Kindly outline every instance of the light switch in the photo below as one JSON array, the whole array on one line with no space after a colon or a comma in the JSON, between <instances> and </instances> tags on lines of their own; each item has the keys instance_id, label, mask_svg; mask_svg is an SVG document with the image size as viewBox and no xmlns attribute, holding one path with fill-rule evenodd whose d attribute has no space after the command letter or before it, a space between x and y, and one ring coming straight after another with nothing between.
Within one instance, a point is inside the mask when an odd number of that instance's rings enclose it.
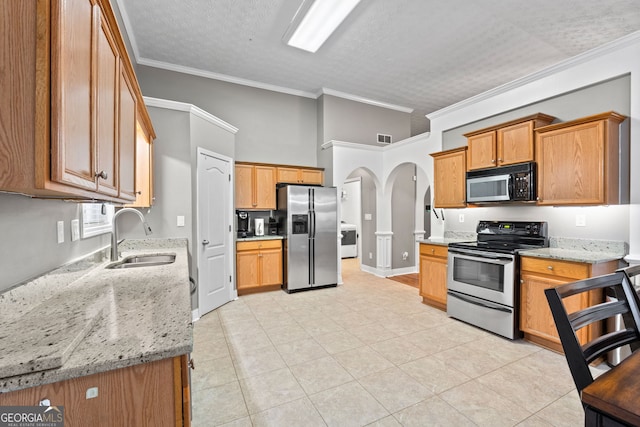
<instances>
[{"instance_id":1,"label":"light switch","mask_svg":"<svg viewBox=\"0 0 640 427\"><path fill-rule=\"evenodd\" d=\"M582 214L578 214L577 216L576 214L576 226L582 227L586 226L586 215Z\"/></svg>"},{"instance_id":2,"label":"light switch","mask_svg":"<svg viewBox=\"0 0 640 427\"><path fill-rule=\"evenodd\" d=\"M75 219L71 221L71 241L75 241L79 239L80 232L79 227L79 219Z\"/></svg>"},{"instance_id":3,"label":"light switch","mask_svg":"<svg viewBox=\"0 0 640 427\"><path fill-rule=\"evenodd\" d=\"M185 225L185 217L183 216L177 216L177 226L180 227L184 227Z\"/></svg>"},{"instance_id":4,"label":"light switch","mask_svg":"<svg viewBox=\"0 0 640 427\"><path fill-rule=\"evenodd\" d=\"M57 221L57 240L58 244L63 243L64 241L64 221Z\"/></svg>"}]
</instances>

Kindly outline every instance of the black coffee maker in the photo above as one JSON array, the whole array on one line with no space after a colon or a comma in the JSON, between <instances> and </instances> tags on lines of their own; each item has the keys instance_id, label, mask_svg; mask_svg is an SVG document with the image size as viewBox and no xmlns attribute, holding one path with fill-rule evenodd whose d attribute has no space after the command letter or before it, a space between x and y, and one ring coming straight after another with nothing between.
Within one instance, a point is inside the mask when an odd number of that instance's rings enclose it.
<instances>
[{"instance_id":1,"label":"black coffee maker","mask_svg":"<svg viewBox=\"0 0 640 427\"><path fill-rule=\"evenodd\" d=\"M249 230L249 223L250 219L247 211L242 211L238 210L236 211L237 219L237 237L241 238L250 237L252 236Z\"/></svg>"}]
</instances>

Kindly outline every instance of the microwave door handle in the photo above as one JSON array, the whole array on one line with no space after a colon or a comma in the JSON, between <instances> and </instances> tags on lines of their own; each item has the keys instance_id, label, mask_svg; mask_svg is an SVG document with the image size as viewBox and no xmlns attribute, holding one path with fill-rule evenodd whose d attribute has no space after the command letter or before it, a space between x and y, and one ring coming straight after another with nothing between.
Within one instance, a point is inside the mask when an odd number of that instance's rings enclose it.
<instances>
[{"instance_id":1,"label":"microwave door handle","mask_svg":"<svg viewBox=\"0 0 640 427\"><path fill-rule=\"evenodd\" d=\"M508 190L509 200L514 200L514 187L513 176L514 175L510 174L508 176Z\"/></svg>"}]
</instances>

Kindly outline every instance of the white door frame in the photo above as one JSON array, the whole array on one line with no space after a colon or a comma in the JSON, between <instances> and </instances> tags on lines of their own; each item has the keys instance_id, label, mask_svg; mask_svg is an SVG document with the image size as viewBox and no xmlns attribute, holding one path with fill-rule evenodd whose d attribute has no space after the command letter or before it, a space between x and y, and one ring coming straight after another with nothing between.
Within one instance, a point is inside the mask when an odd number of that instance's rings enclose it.
<instances>
[{"instance_id":1,"label":"white door frame","mask_svg":"<svg viewBox=\"0 0 640 427\"><path fill-rule=\"evenodd\" d=\"M230 168L229 172L230 176L229 185L230 202L227 208L227 213L229 221L230 230L227 234L227 247L226 251L228 267L231 277L229 299L231 301L237 299L237 291L235 283L235 242L233 234L234 224L233 218L235 169L235 162L233 158L205 149L201 147L197 147L197 162L200 162L200 155L205 155L223 160L229 162ZM198 280L198 309L193 312L193 320L197 320L200 316L199 312L201 295L199 287L200 281L200 272L199 268L202 256L200 249L200 243L202 239L200 232L200 226L201 221L200 214L200 200L199 196L200 186L200 181L198 177L196 179L196 188L197 230L196 241L193 247L196 248ZM196 171L199 167L196 163Z\"/></svg>"}]
</instances>

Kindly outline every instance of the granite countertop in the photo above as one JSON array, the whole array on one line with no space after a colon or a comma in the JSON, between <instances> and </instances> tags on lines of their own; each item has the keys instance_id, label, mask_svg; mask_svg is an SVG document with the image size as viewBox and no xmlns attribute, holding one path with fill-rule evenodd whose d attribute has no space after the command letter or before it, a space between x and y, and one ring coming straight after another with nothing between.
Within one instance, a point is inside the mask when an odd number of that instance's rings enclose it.
<instances>
[{"instance_id":1,"label":"granite countertop","mask_svg":"<svg viewBox=\"0 0 640 427\"><path fill-rule=\"evenodd\" d=\"M426 239L418 239L418 243L434 244L436 245L447 246L452 243L475 241L477 238L476 233L471 232L451 231L445 231L443 237L430 237Z\"/></svg>"},{"instance_id":2,"label":"granite countertop","mask_svg":"<svg viewBox=\"0 0 640 427\"><path fill-rule=\"evenodd\" d=\"M548 248L520 251L519 254L523 256L537 257L595 264L618 260L622 259L628 252L628 246L625 242L574 238L552 237Z\"/></svg>"},{"instance_id":3,"label":"granite countertop","mask_svg":"<svg viewBox=\"0 0 640 427\"><path fill-rule=\"evenodd\" d=\"M121 257L144 254L176 254L175 262L167 265L121 269L104 269L110 264L104 251L62 267L13 289L0 294L0 323L2 327L2 353L0 357L0 392L6 392L88 375L154 361L189 353L193 347L187 239L142 239L138 240L126 240L120 244Z\"/></svg>"},{"instance_id":4,"label":"granite countertop","mask_svg":"<svg viewBox=\"0 0 640 427\"><path fill-rule=\"evenodd\" d=\"M236 241L238 242L245 241L249 241L270 240L283 240L284 238L283 236L277 235L264 235L262 236L255 236L243 238L237 238Z\"/></svg>"}]
</instances>

